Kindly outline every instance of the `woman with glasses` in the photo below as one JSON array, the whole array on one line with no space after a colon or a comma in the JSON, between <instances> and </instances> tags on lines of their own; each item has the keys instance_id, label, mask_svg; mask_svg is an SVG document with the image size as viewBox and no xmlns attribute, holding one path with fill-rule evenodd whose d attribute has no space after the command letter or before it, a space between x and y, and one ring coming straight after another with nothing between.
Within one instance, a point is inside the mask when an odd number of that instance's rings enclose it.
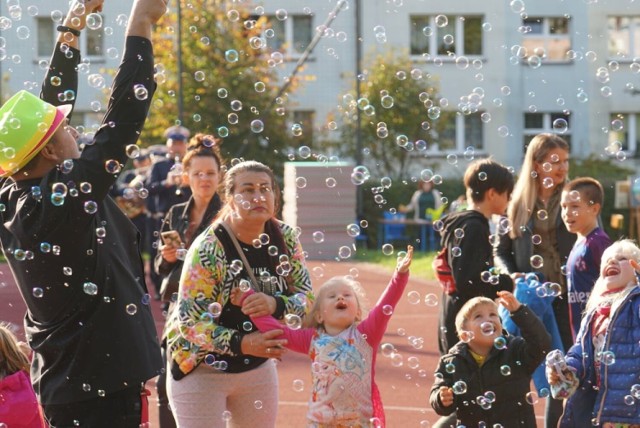
<instances>
[{"instance_id":1,"label":"woman with glasses","mask_svg":"<svg viewBox=\"0 0 640 428\"><path fill-rule=\"evenodd\" d=\"M155 268L161 279L161 296L169 312L174 308L170 302L176 301L180 276L186 251L197 236L205 230L212 222L222 205L221 199L217 193L222 172L223 161L219 149L219 141L210 135L198 134L191 139L182 162L182 181L190 186L191 196L187 202L176 204L170 208L162 224L157 255L155 259ZM157 380L159 416L160 428L176 427L168 401L166 390L166 370Z\"/></svg>"},{"instance_id":2,"label":"woman with glasses","mask_svg":"<svg viewBox=\"0 0 640 428\"><path fill-rule=\"evenodd\" d=\"M250 426L275 427L278 402L278 381L274 359L279 359L284 352L285 341L277 338L284 332L280 330L261 333L251 321L251 317L269 315L282 319L301 318L307 310L307 301L312 299L310 280L297 230L276 219L281 196L272 169L258 162L244 161L236 164L226 172L223 184L225 204L213 225L195 239L186 256L175 310L169 315L167 340L171 373L167 383L170 403L179 426L188 428L208 426L246 427ZM230 302L231 290L251 287L255 291L241 308Z\"/></svg>"}]
</instances>

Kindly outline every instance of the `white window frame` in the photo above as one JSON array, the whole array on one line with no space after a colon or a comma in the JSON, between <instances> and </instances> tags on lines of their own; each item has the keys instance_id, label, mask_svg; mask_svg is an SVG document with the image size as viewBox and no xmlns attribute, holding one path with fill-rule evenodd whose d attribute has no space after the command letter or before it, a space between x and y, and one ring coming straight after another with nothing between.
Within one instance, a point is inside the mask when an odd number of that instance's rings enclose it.
<instances>
[{"instance_id":1,"label":"white window frame","mask_svg":"<svg viewBox=\"0 0 640 428\"><path fill-rule=\"evenodd\" d=\"M525 112L523 116L523 136L525 140L525 146L535 136L542 133L549 133L556 134L564 139L571 140L572 134L572 125L571 114L560 111L552 111L550 112L537 112L533 113L529 112ZM553 115L561 115L569 117L567 130L565 132L561 133L554 129L552 118ZM543 120L543 124L541 128L526 128L525 114L533 114L542 115Z\"/></svg>"},{"instance_id":2,"label":"white window frame","mask_svg":"<svg viewBox=\"0 0 640 428\"><path fill-rule=\"evenodd\" d=\"M640 119L640 112L615 112L610 114L609 119L609 124L618 116L623 116L625 120L625 128L623 132L609 130L609 144L607 152L610 156L614 157L617 155L613 149L613 143L616 141L620 141L624 145L626 142L626 149L621 150L626 154L627 157L635 156L638 151L637 143L640 138L640 127L638 127L638 122ZM625 132L627 135L626 141L622 141L622 139L615 137L619 134L624 135Z\"/></svg>"},{"instance_id":3,"label":"white window frame","mask_svg":"<svg viewBox=\"0 0 640 428\"><path fill-rule=\"evenodd\" d=\"M427 151L434 154L441 154L445 155L450 154L459 154L464 152L470 146L468 143L468 138L466 135L466 130L465 121L470 115L465 115L459 112L453 112L455 115L455 147L443 149L438 146L437 149L434 144L431 144ZM480 135L482 136L481 147L473 147L476 154L485 152L484 123L480 118L483 111L479 111L471 115L479 117L480 131ZM441 137L437 136L434 142L439 143Z\"/></svg>"},{"instance_id":4,"label":"white window frame","mask_svg":"<svg viewBox=\"0 0 640 428\"><path fill-rule=\"evenodd\" d=\"M297 61L302 56L303 52L297 52L294 46L295 42L294 35L294 20L297 18L308 18L310 21L309 28L310 34L309 45L314 38L314 32L313 23L314 25L313 15L301 14L293 14L288 16L285 20L281 21L284 25L284 40L280 49L272 49L269 45L269 38L264 38L267 42L267 48L272 52L278 51L282 53L286 61ZM278 20L275 15L266 15L268 24L268 28L271 28L270 23ZM313 59L315 55L311 54L308 59Z\"/></svg>"},{"instance_id":5,"label":"white window frame","mask_svg":"<svg viewBox=\"0 0 640 428\"><path fill-rule=\"evenodd\" d=\"M524 43L527 39L542 39L543 43L544 55L540 58L543 64L555 64L570 63L572 60L565 55L562 59L552 59L548 57L549 45L553 40L559 40L566 39L569 43L569 50L573 49L573 46L571 34L571 19L564 16L533 16L526 19L541 19L542 29L541 33L526 33L523 35L523 48L525 48ZM567 19L567 26L568 30L566 34L552 34L551 31L550 21L553 19ZM524 59L523 63L526 64L529 57L534 55L535 51L527 52L523 59ZM522 23L523 27L525 24L523 21Z\"/></svg>"},{"instance_id":6,"label":"white window frame","mask_svg":"<svg viewBox=\"0 0 640 428\"><path fill-rule=\"evenodd\" d=\"M88 32L86 30L81 32L81 35L79 41L80 52L82 57L90 60L91 61L96 61L100 62L106 60L104 27L100 27L103 33L102 42L103 40L103 51L101 55L88 54L87 49L87 37ZM60 22L54 22L48 17L36 17L37 21L35 26L38 30L40 21L51 22L51 30L53 34L53 41L55 45L60 33L56 29ZM46 59L50 58L54 45L52 45L48 54L42 55L36 51L38 60ZM40 37L38 33L36 37ZM36 50L38 47L36 44Z\"/></svg>"},{"instance_id":7,"label":"white window frame","mask_svg":"<svg viewBox=\"0 0 640 428\"><path fill-rule=\"evenodd\" d=\"M479 18L482 22L485 16L472 14L466 15L458 15L452 16L446 15L450 24L452 20L455 24L453 37L454 35L455 52L451 55L438 53L438 27L435 22L436 17L440 14L432 15L422 15L414 14L409 17L410 30L409 39L411 44L411 35L413 31L419 31L423 37L428 37L422 34L422 29L414 28L412 22L414 18L428 18L429 24L433 31L429 37L429 51L422 54L411 54L411 59L416 60L423 59L427 54L429 58L437 58L451 61L460 56L464 56L470 59L480 59L484 57L484 37L482 37L481 44L481 54L465 54L464 35L464 24L466 19L473 18ZM480 35L484 34L481 30ZM411 51L411 45L408 50Z\"/></svg>"},{"instance_id":8,"label":"white window frame","mask_svg":"<svg viewBox=\"0 0 640 428\"><path fill-rule=\"evenodd\" d=\"M607 17L607 25L608 41L609 45L607 49L607 55L609 59L614 59L624 61L632 61L640 55L640 15L611 15ZM611 30L609 23L610 19L630 19L630 24L628 30L629 34L627 39L625 41L628 45L629 51L629 55L622 55L612 54L610 51L610 46L613 40Z\"/></svg>"}]
</instances>

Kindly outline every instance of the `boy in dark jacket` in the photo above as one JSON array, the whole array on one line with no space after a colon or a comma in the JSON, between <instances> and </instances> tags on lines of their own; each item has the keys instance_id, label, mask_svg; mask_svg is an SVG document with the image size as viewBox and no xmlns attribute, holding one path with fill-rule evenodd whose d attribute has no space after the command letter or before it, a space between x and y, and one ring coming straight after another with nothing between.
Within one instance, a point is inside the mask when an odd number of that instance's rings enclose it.
<instances>
[{"instance_id":1,"label":"boy in dark jacket","mask_svg":"<svg viewBox=\"0 0 640 428\"><path fill-rule=\"evenodd\" d=\"M510 313L512 318L522 332L522 337L511 336L503 332L497 304L487 297L475 297L468 301L459 311L455 321L457 333L462 338L447 354L441 357L430 396L431 407L440 415L448 415L456 411L457 424L469 427L485 426L522 427L536 427L535 414L532 406L527 400L531 375L551 347L550 337L539 319L509 291L498 291L500 302Z\"/></svg>"},{"instance_id":2,"label":"boy in dark jacket","mask_svg":"<svg viewBox=\"0 0 640 428\"><path fill-rule=\"evenodd\" d=\"M466 210L449 214L444 218L441 233L441 246L448 249L448 261L455 283L455 290L449 294L443 291L441 300L438 333L440 354L445 355L458 341L454 323L456 315L465 302L476 296L494 297L497 291L513 291L513 282L510 276L505 274L490 275L489 271L493 263L493 249L490 239L491 235L489 220L493 216L505 213L514 184L514 177L507 168L491 159L482 159L469 164L464 176L468 205Z\"/></svg>"}]
</instances>

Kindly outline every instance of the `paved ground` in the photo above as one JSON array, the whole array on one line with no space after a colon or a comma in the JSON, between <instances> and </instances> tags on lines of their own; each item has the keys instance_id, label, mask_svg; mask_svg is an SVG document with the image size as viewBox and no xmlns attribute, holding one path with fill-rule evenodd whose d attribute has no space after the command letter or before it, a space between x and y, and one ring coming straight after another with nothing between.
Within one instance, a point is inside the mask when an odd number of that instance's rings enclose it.
<instances>
[{"instance_id":1,"label":"paved ground","mask_svg":"<svg viewBox=\"0 0 640 428\"><path fill-rule=\"evenodd\" d=\"M378 356L376 379L383 398L388 427L417 427L422 428L429 427L438 418L428 404L428 395L438 358L436 333L437 329L437 307L425 305L425 296L431 293L438 296L440 291L435 283L417 278L411 278L405 294L393 316L383 342L392 344L400 357L393 359L386 357L382 354ZM282 428L303 427L310 382L310 367L307 356L289 353L279 365L280 389L280 405L277 426ZM338 262L312 262L308 264L312 273L314 286L318 286L326 279L335 275L353 274L363 285L371 304L375 302L389 280L390 274L373 265ZM0 265L0 319L22 326L24 306L6 265ZM163 322L158 302L153 302L154 313L159 330ZM543 399L536 406L538 425L542 427ZM301 391L293 387L296 380L301 380L306 387ZM152 427L157 427L157 416L152 414Z\"/></svg>"}]
</instances>

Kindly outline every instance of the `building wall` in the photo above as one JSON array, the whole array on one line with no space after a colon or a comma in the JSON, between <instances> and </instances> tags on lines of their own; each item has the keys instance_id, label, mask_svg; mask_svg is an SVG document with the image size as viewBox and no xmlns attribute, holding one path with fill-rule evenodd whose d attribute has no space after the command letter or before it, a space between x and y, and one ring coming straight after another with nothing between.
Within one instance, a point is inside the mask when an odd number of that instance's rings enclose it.
<instances>
[{"instance_id":1,"label":"building wall","mask_svg":"<svg viewBox=\"0 0 640 428\"><path fill-rule=\"evenodd\" d=\"M450 109L455 109L461 97L470 94L476 87L485 91L481 111L490 114L491 120L483 125L484 154L491 154L504 163L516 166L521 163L523 152L524 112L569 112L572 155L581 158L591 154L604 155L608 140L612 112L640 114L639 96L628 89L631 84L640 89L640 59L619 61L617 70L608 55L607 17L613 15L640 15L637 3L631 0L567 1L555 0L488 2L461 0L450 2L435 2L424 0L361 0L362 50L364 57L376 51L410 49L410 16L415 15L479 15L490 28L483 28L481 66L462 69L451 59L437 60L416 56L406 69L417 68L439 77L442 96L448 100ZM337 111L343 94L352 89L355 76L355 0L348 0L338 13L327 36L322 38L299 74L300 84L289 96L288 110L315 111L314 138L340 138L339 130L327 130L327 123L340 117ZM24 88L37 92L44 73L37 56L36 17L49 16L55 8L65 11L66 3L43 0L22 0L22 18L12 20L12 27L1 32L6 58L0 62L3 97ZM513 49L523 42L521 11L516 7L522 4L528 17L570 17L569 32L576 60L532 67L524 61L513 61ZM107 55L109 48L122 52L124 29L118 19L121 14L128 15L129 2L111 2L104 8L104 26L113 29L113 33L104 39L104 57L91 59L89 68L81 72L76 111L92 113L92 102L99 101L104 112L105 92L88 85L87 78L90 74L103 73L107 87L120 58ZM268 15L275 15L278 10L285 10L288 16L312 16L313 31L322 25L338 1L271 0L253 3ZM292 71L298 58L295 54L278 67L282 85ZM609 68L610 81L602 84L596 76L600 67ZM26 26L32 30L29 38L22 40L16 34L18 26ZM384 26L387 41L383 43L376 39L374 28ZM0 16L10 16L7 2L0 2ZM610 88L611 95L603 96L603 86ZM588 102L579 94L578 87L584 89ZM439 154L430 152L428 158L437 159ZM636 159L626 159L627 164L634 165ZM87 124L97 119L87 115ZM306 139L303 144L312 145L313 141Z\"/></svg>"}]
</instances>

